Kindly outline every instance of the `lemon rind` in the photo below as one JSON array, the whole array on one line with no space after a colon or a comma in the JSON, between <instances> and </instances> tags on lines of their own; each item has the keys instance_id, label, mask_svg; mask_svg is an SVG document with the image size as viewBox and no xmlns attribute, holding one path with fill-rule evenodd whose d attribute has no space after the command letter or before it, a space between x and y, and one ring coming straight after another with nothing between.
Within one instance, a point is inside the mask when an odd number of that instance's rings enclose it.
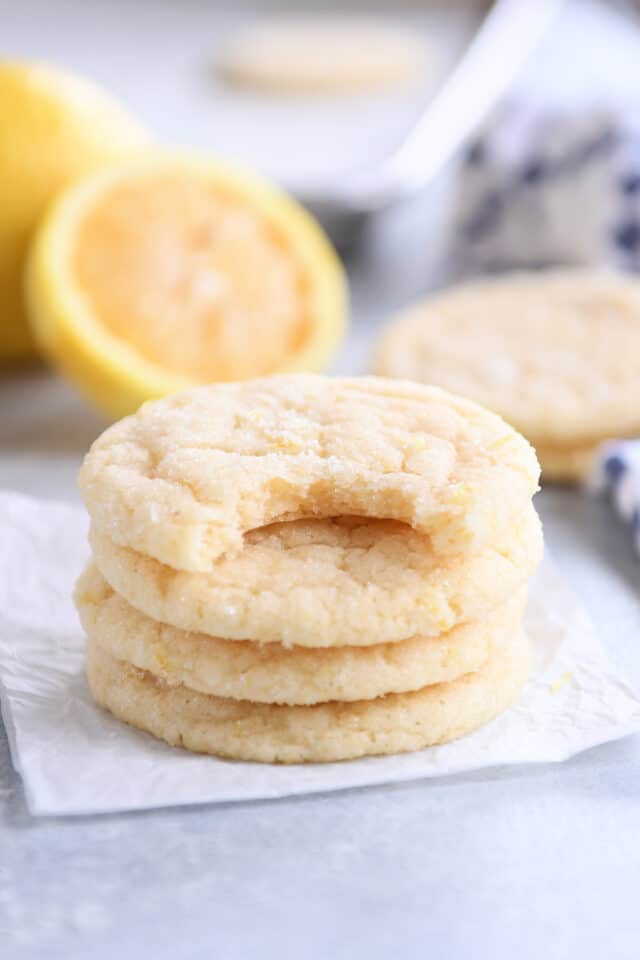
<instances>
[{"instance_id":1,"label":"lemon rind","mask_svg":"<svg viewBox=\"0 0 640 960\"><path fill-rule=\"evenodd\" d=\"M39 347L58 369L86 394L104 414L119 417L133 412L145 401L197 385L200 379L173 373L141 356L130 344L107 331L94 314L87 299L74 280L71 259L76 226L93 202L111 187L152 170L171 169L190 170L238 196L261 215L291 243L303 274L309 278L309 335L302 347L283 359L270 373L324 370L343 336L346 324L348 294L344 271L335 251L314 219L296 202L262 177L217 158L180 151L154 151L104 168L74 183L55 199L44 216L29 251L25 276L25 292L32 333Z\"/></svg>"}]
</instances>

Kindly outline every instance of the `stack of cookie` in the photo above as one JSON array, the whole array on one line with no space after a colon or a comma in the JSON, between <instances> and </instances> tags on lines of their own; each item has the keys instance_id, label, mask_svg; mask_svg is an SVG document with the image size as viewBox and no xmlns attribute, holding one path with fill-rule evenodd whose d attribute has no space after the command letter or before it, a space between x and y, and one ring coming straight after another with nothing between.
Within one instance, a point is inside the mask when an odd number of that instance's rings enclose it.
<instances>
[{"instance_id":1,"label":"stack of cookie","mask_svg":"<svg viewBox=\"0 0 640 960\"><path fill-rule=\"evenodd\" d=\"M94 698L116 716L171 743L219 756L267 762L328 761L418 749L457 737L488 721L513 701L527 677L528 651L522 625L527 582L541 554L541 528L530 500L538 483L538 463L528 443L497 416L436 388L372 378L344 379L294 375L200 388L149 404L108 430L92 445L79 480L91 518L92 561L77 585L76 601L87 636L87 671Z\"/></svg>"}]
</instances>

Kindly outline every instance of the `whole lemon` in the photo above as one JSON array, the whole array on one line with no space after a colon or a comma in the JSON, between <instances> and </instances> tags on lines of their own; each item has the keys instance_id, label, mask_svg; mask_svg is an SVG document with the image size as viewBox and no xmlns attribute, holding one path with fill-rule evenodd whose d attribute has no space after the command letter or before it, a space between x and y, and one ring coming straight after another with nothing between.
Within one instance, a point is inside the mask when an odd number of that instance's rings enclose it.
<instances>
[{"instance_id":1,"label":"whole lemon","mask_svg":"<svg viewBox=\"0 0 640 960\"><path fill-rule=\"evenodd\" d=\"M59 189L78 177L105 163L131 153L148 142L142 126L108 94L85 79L46 64L13 61L0 64L0 361L28 356L34 350L25 315L22 290L23 263L32 232L48 202Z\"/></svg>"}]
</instances>

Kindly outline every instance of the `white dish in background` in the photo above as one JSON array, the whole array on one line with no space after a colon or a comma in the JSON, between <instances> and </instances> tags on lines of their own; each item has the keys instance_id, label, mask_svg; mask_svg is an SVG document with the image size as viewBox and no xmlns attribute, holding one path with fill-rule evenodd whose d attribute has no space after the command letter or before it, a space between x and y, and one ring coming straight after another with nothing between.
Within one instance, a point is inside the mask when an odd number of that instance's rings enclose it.
<instances>
[{"instance_id":1,"label":"white dish in background","mask_svg":"<svg viewBox=\"0 0 640 960\"><path fill-rule=\"evenodd\" d=\"M479 10L441 0L425 6L393 4L393 17L428 35L432 46L441 52L442 64L424 87L382 96L302 99L268 97L230 90L216 79L216 56L237 27L255 15L256 4L245 0L226 2L132 0L56 0L54 17L50 0L0 0L3 56L42 58L79 71L102 83L128 103L162 141L212 149L260 169L284 183L305 190L352 167L381 158L403 137L423 104L472 37L481 17ZM537 93L543 99L582 103L595 97L631 97L636 81L639 40L626 21L605 3L594 0L570 0L526 72L524 87L528 96ZM323 4L297 2L294 9L323 9ZM389 4L371 3L371 10L389 12ZM260 4L260 17L268 16L269 4Z\"/></svg>"},{"instance_id":2,"label":"white dish in background","mask_svg":"<svg viewBox=\"0 0 640 960\"><path fill-rule=\"evenodd\" d=\"M479 15L442 0L429 7L395 5L391 19L425 34L434 50L438 51L437 63L422 86L381 95L299 98L270 96L229 88L216 76L216 60L238 27L256 13L247 2L235 2L231 13L225 0L209 3L193 0L171 3L143 0L132 2L56 0L56 30L33 29L34 23L51 23L50 0L30 0L7 8L2 30L3 51L8 55L49 59L94 78L128 103L160 138L171 143L209 148L260 169L285 184L305 189L356 166L382 158L398 142L468 42L478 24ZM260 18L268 14L268 7L261 7ZM323 7L314 3L314 13Z\"/></svg>"}]
</instances>

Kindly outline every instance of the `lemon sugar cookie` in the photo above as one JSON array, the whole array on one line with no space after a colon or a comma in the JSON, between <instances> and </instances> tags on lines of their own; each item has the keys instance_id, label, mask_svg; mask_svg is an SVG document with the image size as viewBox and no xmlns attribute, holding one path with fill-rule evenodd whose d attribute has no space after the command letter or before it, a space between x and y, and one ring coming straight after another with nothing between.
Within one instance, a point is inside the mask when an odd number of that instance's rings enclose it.
<instances>
[{"instance_id":1,"label":"lemon sugar cookie","mask_svg":"<svg viewBox=\"0 0 640 960\"><path fill-rule=\"evenodd\" d=\"M222 698L196 692L184 686L173 686L105 652L90 636L87 642L87 675L94 699L114 716L169 743L195 751L234 759L272 763L326 762L416 750L463 736L495 717L515 700L527 679L529 660L528 642L521 629L507 641L495 647L484 666L449 683L434 684L415 691L348 703L332 702L306 706L283 706Z\"/></svg>"},{"instance_id":2,"label":"lemon sugar cookie","mask_svg":"<svg viewBox=\"0 0 640 960\"><path fill-rule=\"evenodd\" d=\"M285 522L246 533L241 551L218 559L210 573L180 572L110 540L93 529L90 536L94 561L110 585L133 606L153 619L187 630L238 640L250 638L265 643L315 647L393 643L416 634L433 635L449 630L459 622L478 620L526 583L540 560L542 549L541 525L531 504L517 520L510 535L475 554L434 556L427 537L398 522L349 517Z\"/></svg>"},{"instance_id":3,"label":"lemon sugar cookie","mask_svg":"<svg viewBox=\"0 0 640 960\"><path fill-rule=\"evenodd\" d=\"M509 276L467 284L442 292L408 310L390 326L377 343L373 367L377 374L436 384L469 397L493 409L525 434L538 451L545 477L567 479L585 476L598 444L610 437L635 435L640 429L637 358L640 353L640 284L636 279L613 273L582 270L562 270Z\"/></svg>"},{"instance_id":4,"label":"lemon sugar cookie","mask_svg":"<svg viewBox=\"0 0 640 960\"><path fill-rule=\"evenodd\" d=\"M334 16L293 16L270 19L268 23L250 24L230 38L219 60L219 69L224 78L231 83L263 90L297 93L343 93L384 90L417 82L429 74L432 61L424 38L388 19L359 16Z\"/></svg>"},{"instance_id":5,"label":"lemon sugar cookie","mask_svg":"<svg viewBox=\"0 0 640 960\"><path fill-rule=\"evenodd\" d=\"M92 446L81 469L79 483L95 529L118 545L129 547L179 570L209 572L220 555L242 549L244 533L276 521L308 517L355 515L400 521L429 536L432 551L442 554L478 550L508 534L536 491L539 471L534 452L524 439L501 419L473 403L432 387L374 378L342 379L300 374L201 387L151 403L108 429Z\"/></svg>"},{"instance_id":6,"label":"lemon sugar cookie","mask_svg":"<svg viewBox=\"0 0 640 960\"><path fill-rule=\"evenodd\" d=\"M146 671L170 685L182 685L190 689L221 697L267 703L308 705L319 702L370 699L393 692L406 692L436 683L450 681L484 666L492 647L517 633L526 600L526 589L522 589L478 623L465 624L437 637L413 637L394 644L377 643L364 647L341 646L330 649L285 648L281 643L261 644L250 640L235 641L184 631L153 620L138 612L110 588L95 567L90 566L79 580L75 598L82 624L88 636L106 653Z\"/></svg>"},{"instance_id":7,"label":"lemon sugar cookie","mask_svg":"<svg viewBox=\"0 0 640 960\"><path fill-rule=\"evenodd\" d=\"M577 480L582 480L588 477L596 461L599 449L603 441L602 437L600 440L578 446L553 446L542 443L536 443L536 453L540 462L544 465L545 478L561 483L573 483Z\"/></svg>"}]
</instances>

